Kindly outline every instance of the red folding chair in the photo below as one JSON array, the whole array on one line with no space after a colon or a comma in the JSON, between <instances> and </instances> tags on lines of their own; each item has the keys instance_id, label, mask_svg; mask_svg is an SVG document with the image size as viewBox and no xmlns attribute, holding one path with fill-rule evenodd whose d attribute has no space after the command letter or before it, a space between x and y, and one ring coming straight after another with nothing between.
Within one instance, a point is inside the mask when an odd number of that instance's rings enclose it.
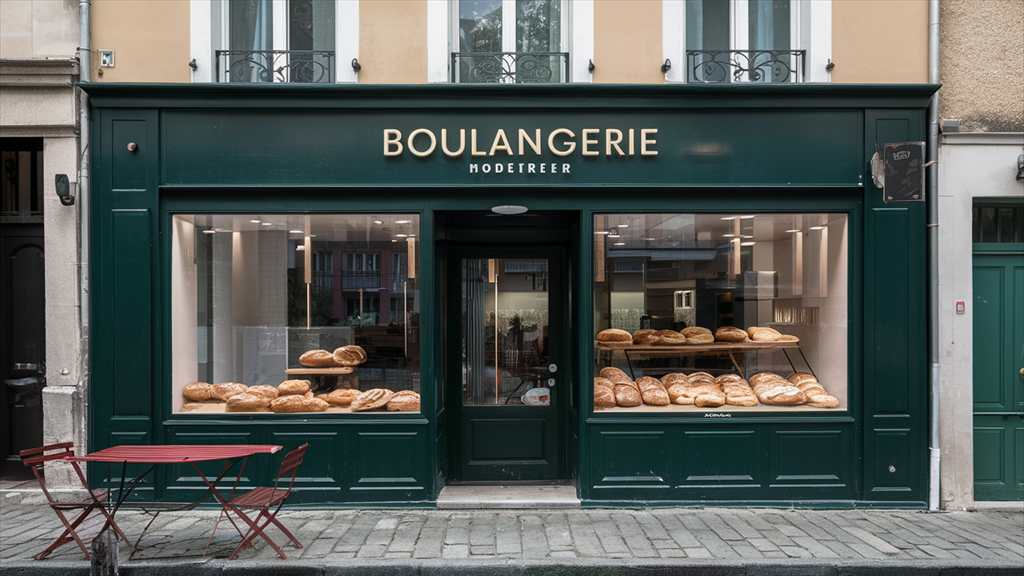
<instances>
[{"instance_id":1,"label":"red folding chair","mask_svg":"<svg viewBox=\"0 0 1024 576\"><path fill-rule=\"evenodd\" d=\"M276 517L284 502L291 493L297 471L309 446L307 442L285 455L273 487L258 487L226 503L223 508L230 521L230 512L234 513L250 528L243 536L242 541L228 558L233 560L242 549L250 544L256 536L260 536L277 552L281 559L286 559L286 555L277 544L268 537L264 530L271 524L275 524L299 549L303 547L294 535L282 525ZM254 521L243 510L260 510ZM287 489L281 489L282 481L287 482Z\"/></svg>"},{"instance_id":2,"label":"red folding chair","mask_svg":"<svg viewBox=\"0 0 1024 576\"><path fill-rule=\"evenodd\" d=\"M129 541L103 506L108 494L106 489L91 490L89 499L77 501L59 501L53 497L47 489L44 472L44 463L54 460L61 460L69 456L74 456L73 441L20 451L20 456L24 465L31 468L50 506L58 516L65 527L64 532L45 550L34 557L40 561L57 548L74 540L85 554L84 560L90 560L88 548L76 531L81 524L94 510L97 510L107 519L98 533L102 533L108 526L112 526L124 541ZM82 510L81 514L71 522L64 512Z\"/></svg>"}]
</instances>

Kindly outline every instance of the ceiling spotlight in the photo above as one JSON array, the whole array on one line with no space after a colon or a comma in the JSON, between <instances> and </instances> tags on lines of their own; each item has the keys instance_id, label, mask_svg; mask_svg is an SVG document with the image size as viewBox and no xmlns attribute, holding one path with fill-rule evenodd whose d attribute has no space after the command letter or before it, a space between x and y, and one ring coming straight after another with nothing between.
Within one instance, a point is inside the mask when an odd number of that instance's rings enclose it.
<instances>
[{"instance_id":1,"label":"ceiling spotlight","mask_svg":"<svg viewBox=\"0 0 1024 576\"><path fill-rule=\"evenodd\" d=\"M627 228L630 226L627 224L618 224L617 227L620 228Z\"/></svg>"},{"instance_id":2,"label":"ceiling spotlight","mask_svg":"<svg viewBox=\"0 0 1024 576\"><path fill-rule=\"evenodd\" d=\"M305 247L303 244L299 244L296 248L297 251L304 251Z\"/></svg>"},{"instance_id":3,"label":"ceiling spotlight","mask_svg":"<svg viewBox=\"0 0 1024 576\"><path fill-rule=\"evenodd\" d=\"M724 234L723 237L730 238L736 237L735 236L735 234Z\"/></svg>"},{"instance_id":4,"label":"ceiling spotlight","mask_svg":"<svg viewBox=\"0 0 1024 576\"><path fill-rule=\"evenodd\" d=\"M265 226L271 226L274 224L270 222L262 222L261 224Z\"/></svg>"},{"instance_id":5,"label":"ceiling spotlight","mask_svg":"<svg viewBox=\"0 0 1024 576\"><path fill-rule=\"evenodd\" d=\"M609 238L620 238L620 234L617 234L619 233L612 231L614 232L610 232L608 235Z\"/></svg>"},{"instance_id":6,"label":"ceiling spotlight","mask_svg":"<svg viewBox=\"0 0 1024 576\"><path fill-rule=\"evenodd\" d=\"M603 230L598 230L594 231L594 234L599 235L608 235L609 233L609 231Z\"/></svg>"},{"instance_id":7,"label":"ceiling spotlight","mask_svg":"<svg viewBox=\"0 0 1024 576\"><path fill-rule=\"evenodd\" d=\"M397 239L393 239L392 238L391 242L395 243L399 241Z\"/></svg>"},{"instance_id":8,"label":"ceiling spotlight","mask_svg":"<svg viewBox=\"0 0 1024 576\"><path fill-rule=\"evenodd\" d=\"M399 224L408 224L412 222L409 220L398 220L394 223Z\"/></svg>"},{"instance_id":9,"label":"ceiling spotlight","mask_svg":"<svg viewBox=\"0 0 1024 576\"><path fill-rule=\"evenodd\" d=\"M217 232L214 230L210 229L209 229L202 230L202 233L205 234L214 234Z\"/></svg>"},{"instance_id":10,"label":"ceiling spotlight","mask_svg":"<svg viewBox=\"0 0 1024 576\"><path fill-rule=\"evenodd\" d=\"M751 239L754 237L751 235L741 235L741 238L746 239Z\"/></svg>"},{"instance_id":11,"label":"ceiling spotlight","mask_svg":"<svg viewBox=\"0 0 1024 576\"><path fill-rule=\"evenodd\" d=\"M751 241L747 241L749 242L741 242L740 245L743 246L751 246L755 245L755 242Z\"/></svg>"},{"instance_id":12,"label":"ceiling spotlight","mask_svg":"<svg viewBox=\"0 0 1024 576\"><path fill-rule=\"evenodd\" d=\"M798 229L790 229L792 230L787 230L784 232L789 233L797 233L802 232Z\"/></svg>"},{"instance_id":13,"label":"ceiling spotlight","mask_svg":"<svg viewBox=\"0 0 1024 576\"><path fill-rule=\"evenodd\" d=\"M528 211L527 207L519 205L499 205L491 208L491 211L498 214L507 215L515 215L524 213Z\"/></svg>"},{"instance_id":14,"label":"ceiling spotlight","mask_svg":"<svg viewBox=\"0 0 1024 576\"><path fill-rule=\"evenodd\" d=\"M623 242L617 242L613 244L616 246L623 246L626 244Z\"/></svg>"},{"instance_id":15,"label":"ceiling spotlight","mask_svg":"<svg viewBox=\"0 0 1024 576\"><path fill-rule=\"evenodd\" d=\"M825 229L825 226L813 226L808 229L812 230L821 230Z\"/></svg>"},{"instance_id":16,"label":"ceiling spotlight","mask_svg":"<svg viewBox=\"0 0 1024 576\"><path fill-rule=\"evenodd\" d=\"M729 217L722 217L721 220L728 221L734 220L736 218L733 216Z\"/></svg>"},{"instance_id":17,"label":"ceiling spotlight","mask_svg":"<svg viewBox=\"0 0 1024 576\"><path fill-rule=\"evenodd\" d=\"M401 238L407 238L408 236L407 234L403 234L399 233L400 234L396 234L396 237Z\"/></svg>"},{"instance_id":18,"label":"ceiling spotlight","mask_svg":"<svg viewBox=\"0 0 1024 576\"><path fill-rule=\"evenodd\" d=\"M289 233L292 234L301 234L304 232L301 230L289 230Z\"/></svg>"},{"instance_id":19,"label":"ceiling spotlight","mask_svg":"<svg viewBox=\"0 0 1024 576\"><path fill-rule=\"evenodd\" d=\"M740 219L752 219L756 217L753 215L743 215L745 216L740 216Z\"/></svg>"},{"instance_id":20,"label":"ceiling spotlight","mask_svg":"<svg viewBox=\"0 0 1024 576\"><path fill-rule=\"evenodd\" d=\"M380 225L384 222L378 219L378 220L373 220L374 224Z\"/></svg>"},{"instance_id":21,"label":"ceiling spotlight","mask_svg":"<svg viewBox=\"0 0 1024 576\"><path fill-rule=\"evenodd\" d=\"M261 223L261 220L257 219L253 219L249 221L252 223Z\"/></svg>"},{"instance_id":22,"label":"ceiling spotlight","mask_svg":"<svg viewBox=\"0 0 1024 576\"><path fill-rule=\"evenodd\" d=\"M646 241L655 241L655 238L647 237L646 238L642 238L641 240Z\"/></svg>"}]
</instances>

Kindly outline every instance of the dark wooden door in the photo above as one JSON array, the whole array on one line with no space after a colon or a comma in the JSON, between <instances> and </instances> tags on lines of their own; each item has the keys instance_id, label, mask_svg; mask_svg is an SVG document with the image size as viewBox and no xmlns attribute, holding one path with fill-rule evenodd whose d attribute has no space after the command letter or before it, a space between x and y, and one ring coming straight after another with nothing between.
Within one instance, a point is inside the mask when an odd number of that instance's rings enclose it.
<instances>
[{"instance_id":1,"label":"dark wooden door","mask_svg":"<svg viewBox=\"0 0 1024 576\"><path fill-rule=\"evenodd\" d=\"M36 412L41 413L36 400L25 410L33 414L18 413L16 421L23 425L11 426L11 399L2 380L9 380L45 376L45 296L43 227L39 224L5 224L0 227L0 332L0 385L4 385L2 427L0 445L5 461L8 454L16 453L17 449L42 445L41 422L36 423ZM25 417L30 417L27 427Z\"/></svg>"},{"instance_id":2,"label":"dark wooden door","mask_svg":"<svg viewBox=\"0 0 1024 576\"><path fill-rule=\"evenodd\" d=\"M527 248L461 249L451 251L448 263L448 350L446 354L449 394L455 418L450 430L454 436L453 481L521 481L554 480L560 478L561 414L564 401L559 380L568 371L558 369L565 360L563 338L567 322L564 317L565 283L561 250Z\"/></svg>"}]
</instances>

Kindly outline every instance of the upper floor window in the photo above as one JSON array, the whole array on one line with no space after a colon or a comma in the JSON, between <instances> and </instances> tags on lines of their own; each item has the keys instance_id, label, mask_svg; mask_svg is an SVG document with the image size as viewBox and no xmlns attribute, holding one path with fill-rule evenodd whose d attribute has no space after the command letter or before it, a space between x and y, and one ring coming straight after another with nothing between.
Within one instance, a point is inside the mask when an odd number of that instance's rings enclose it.
<instances>
[{"instance_id":1,"label":"upper floor window","mask_svg":"<svg viewBox=\"0 0 1024 576\"><path fill-rule=\"evenodd\" d=\"M799 3L791 0L685 0L685 39L687 82L798 82L804 80L805 50L795 50L799 43L797 17Z\"/></svg>"},{"instance_id":2,"label":"upper floor window","mask_svg":"<svg viewBox=\"0 0 1024 576\"><path fill-rule=\"evenodd\" d=\"M226 41L226 50L217 50L219 73L217 80L231 82L271 82L322 83L335 81L335 52L336 20L334 0L223 0L222 19L225 29L222 33Z\"/></svg>"},{"instance_id":3,"label":"upper floor window","mask_svg":"<svg viewBox=\"0 0 1024 576\"><path fill-rule=\"evenodd\" d=\"M452 46L458 49L452 53L452 81L460 83L568 83L568 53L565 48L566 28L565 0L458 0L452 16L458 20L451 26L457 37L452 39Z\"/></svg>"}]
</instances>

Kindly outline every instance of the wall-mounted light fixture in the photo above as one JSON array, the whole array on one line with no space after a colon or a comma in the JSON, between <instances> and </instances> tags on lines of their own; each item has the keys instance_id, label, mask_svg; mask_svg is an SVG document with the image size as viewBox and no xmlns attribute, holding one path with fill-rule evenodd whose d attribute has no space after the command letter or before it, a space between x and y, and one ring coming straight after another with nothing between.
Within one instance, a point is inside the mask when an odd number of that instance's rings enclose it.
<instances>
[{"instance_id":1,"label":"wall-mounted light fixture","mask_svg":"<svg viewBox=\"0 0 1024 576\"><path fill-rule=\"evenodd\" d=\"M72 192L68 176L65 174L55 174L55 186L56 192L63 206L72 206L75 202L75 198Z\"/></svg>"},{"instance_id":2,"label":"wall-mounted light fixture","mask_svg":"<svg viewBox=\"0 0 1024 576\"><path fill-rule=\"evenodd\" d=\"M361 66L357 58L353 58L351 62L351 64L353 71L357 73L361 70Z\"/></svg>"},{"instance_id":3,"label":"wall-mounted light fixture","mask_svg":"<svg viewBox=\"0 0 1024 576\"><path fill-rule=\"evenodd\" d=\"M661 67L662 74L663 73L667 73L671 68L671 63L670 59L666 59L664 63Z\"/></svg>"},{"instance_id":4,"label":"wall-mounted light fixture","mask_svg":"<svg viewBox=\"0 0 1024 576\"><path fill-rule=\"evenodd\" d=\"M1018 157L1017 164L1017 168L1016 181L1024 181L1024 152Z\"/></svg>"}]
</instances>

